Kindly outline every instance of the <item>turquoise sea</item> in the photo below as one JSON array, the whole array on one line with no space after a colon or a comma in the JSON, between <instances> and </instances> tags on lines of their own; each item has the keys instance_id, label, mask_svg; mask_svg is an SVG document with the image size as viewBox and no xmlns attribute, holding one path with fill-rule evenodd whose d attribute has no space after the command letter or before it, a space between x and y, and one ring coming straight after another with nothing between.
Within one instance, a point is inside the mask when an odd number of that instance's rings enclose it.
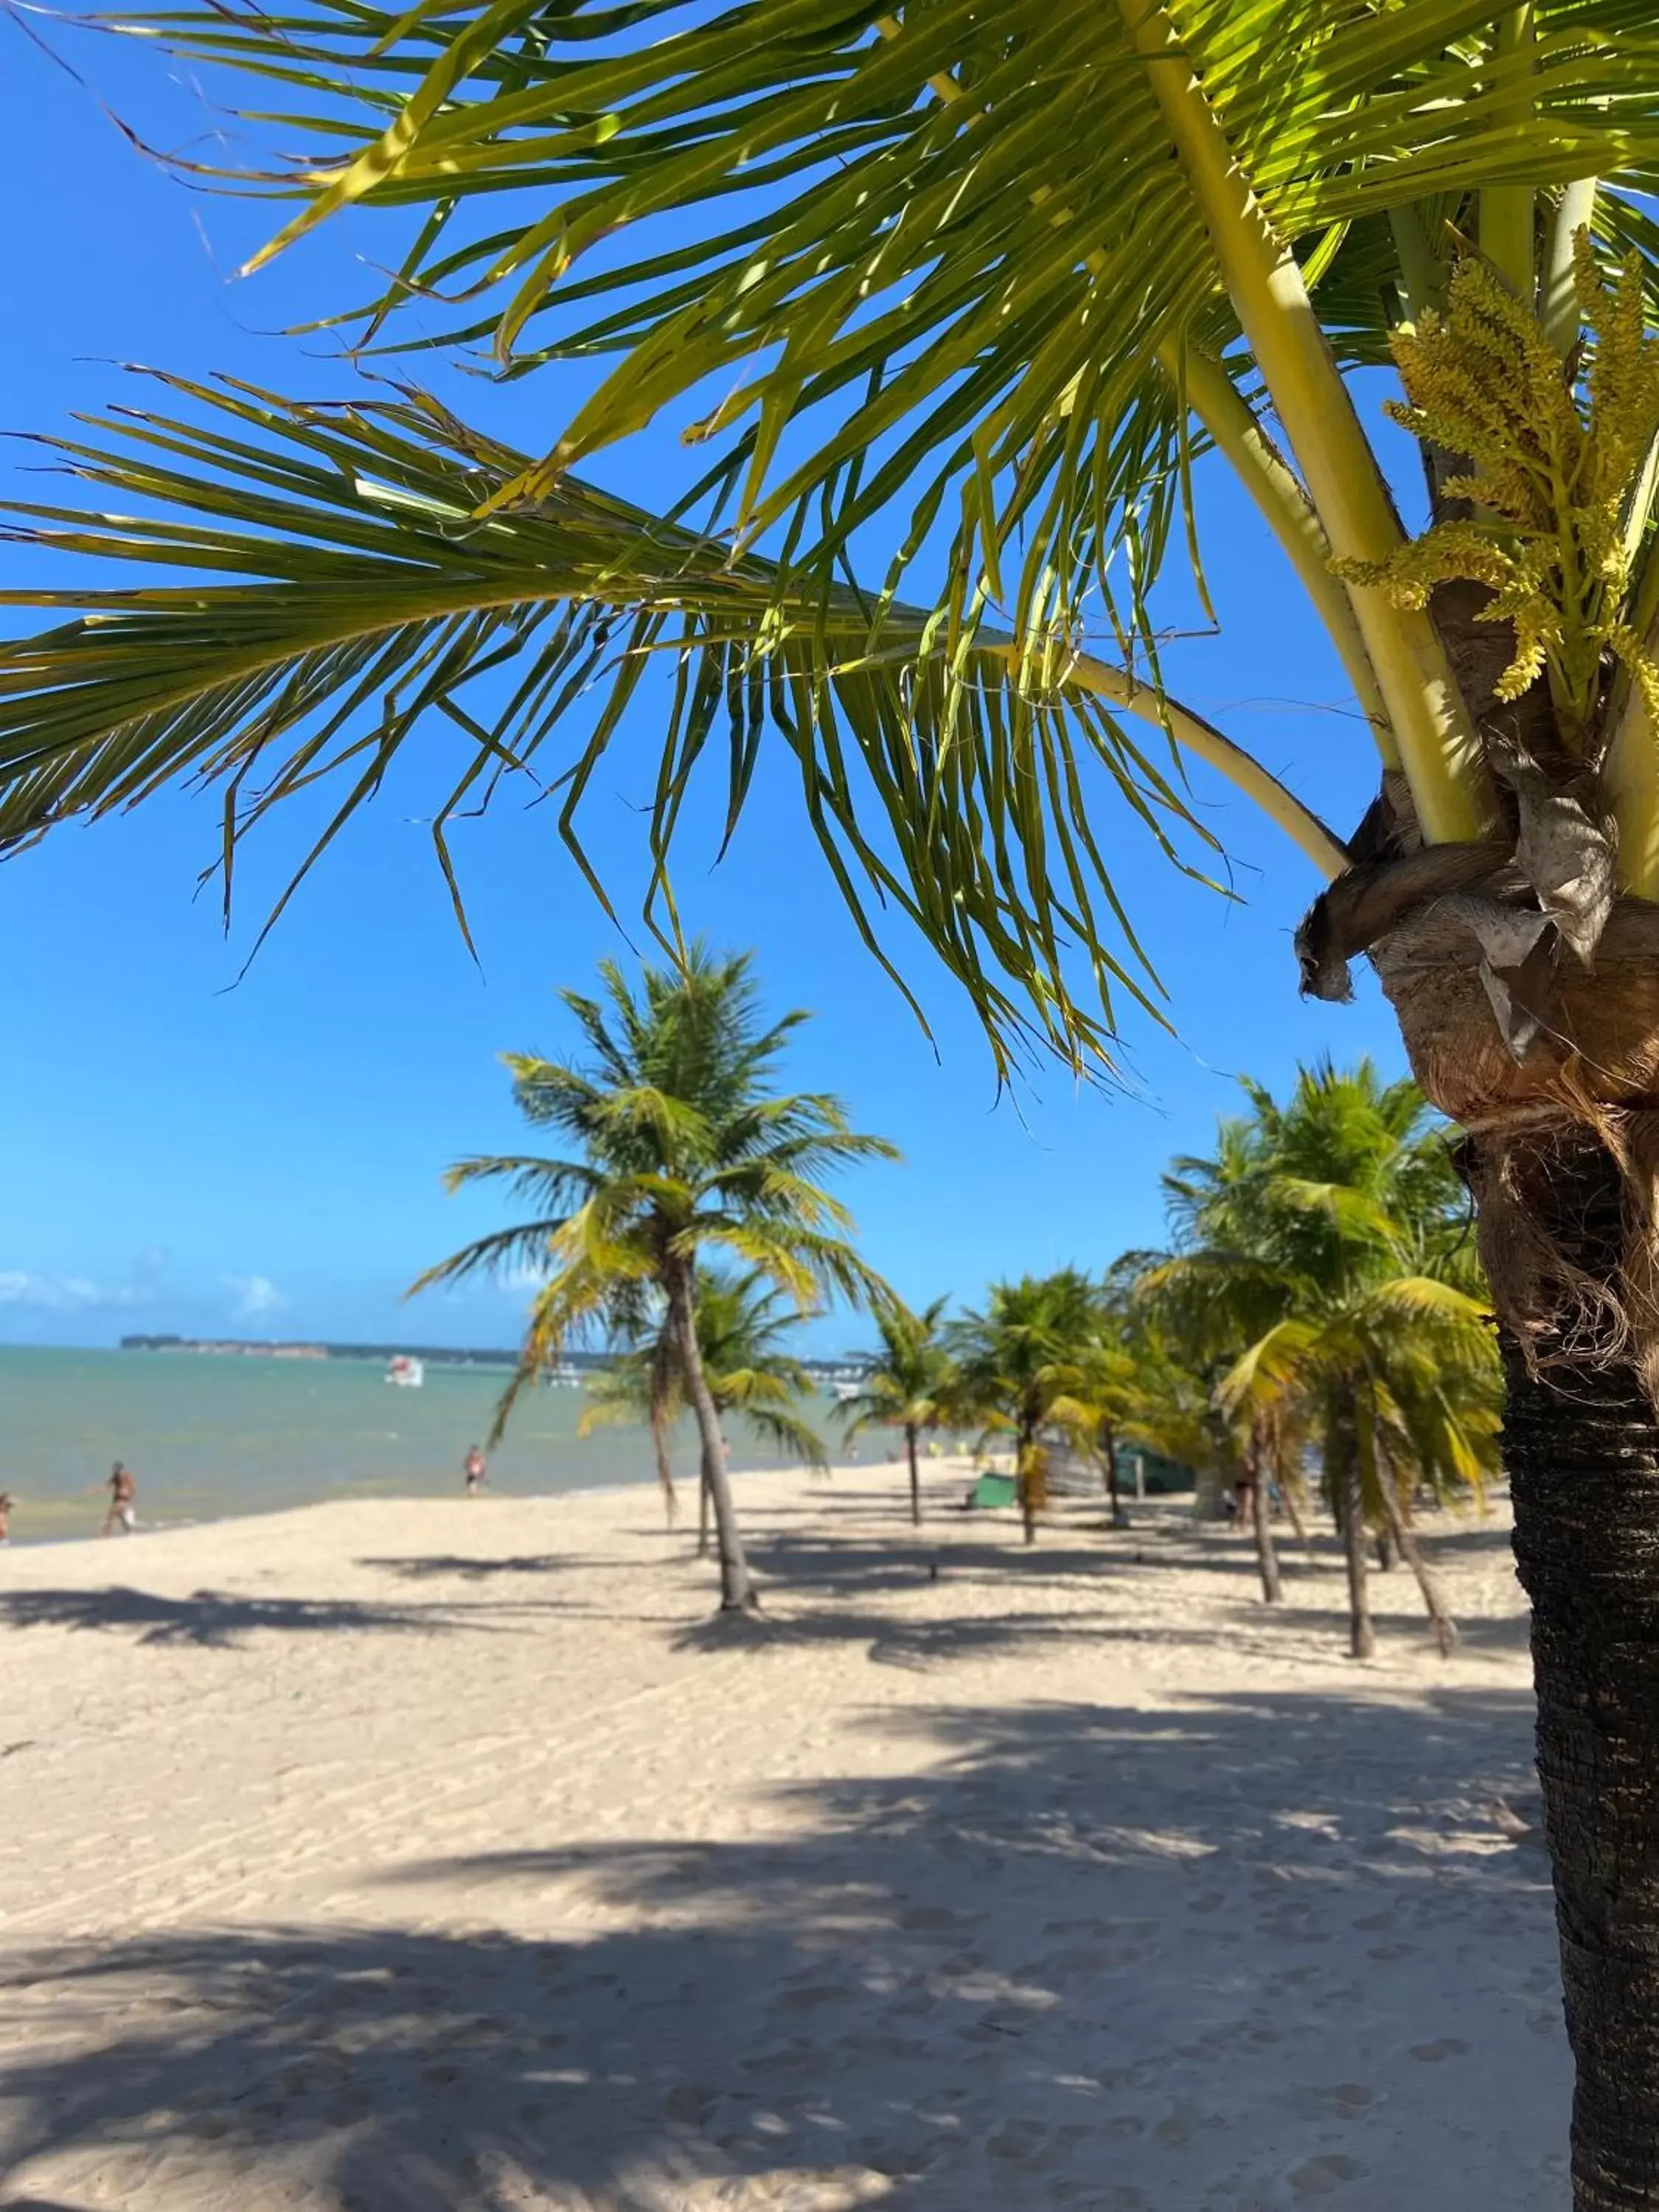
<instances>
[{"instance_id":1,"label":"turquoise sea","mask_svg":"<svg viewBox=\"0 0 1659 2212\"><path fill-rule=\"evenodd\" d=\"M168 1352L0 1348L0 1487L18 1498L11 1530L15 1542L96 1534L105 1506L100 1486L118 1456L137 1476L140 1524L157 1525L276 1509L343 1495L461 1495L460 1463L470 1444L484 1440L505 1370L427 1365L422 1389L392 1387L379 1363ZM583 1391L553 1387L522 1400L506 1441L490 1455L490 1486L506 1494L540 1494L655 1479L646 1431L617 1426L577 1440ZM779 1454L738 1420L730 1425L731 1462L735 1469L778 1464ZM696 1462L689 1424L676 1443L676 1475L693 1484ZM834 1451L836 1431L831 1404L820 1401L805 1409Z\"/></svg>"}]
</instances>

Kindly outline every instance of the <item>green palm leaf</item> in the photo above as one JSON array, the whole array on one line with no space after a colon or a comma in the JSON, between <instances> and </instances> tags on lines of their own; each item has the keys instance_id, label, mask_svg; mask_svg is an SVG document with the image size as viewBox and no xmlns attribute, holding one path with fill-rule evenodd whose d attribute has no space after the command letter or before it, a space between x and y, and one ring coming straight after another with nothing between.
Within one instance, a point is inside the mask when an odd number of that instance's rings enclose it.
<instances>
[{"instance_id":1,"label":"green palm leaf","mask_svg":"<svg viewBox=\"0 0 1659 2212\"><path fill-rule=\"evenodd\" d=\"M1167 853L1184 832L1207 844L1182 795L1176 733L1279 799L1288 826L1332 869L1342 854L1328 832L1226 741L1145 687L1048 641L1027 649L987 634L945 641L926 615L841 586L827 590L567 477L530 513L477 516L523 463L416 393L362 407L289 406L239 386L215 392L167 380L206 413L199 425L158 414L107 427L119 442L65 447L76 475L125 501L161 502L159 520L34 507L26 534L58 548L188 572L193 580L125 591L12 592L3 603L72 610L77 618L13 650L0 670L0 850L73 815L130 806L180 775L213 786L223 796L226 890L237 840L286 798L326 781L342 796L302 874L427 717L447 719L459 739L459 773L434 822L438 854L459 903L445 832L458 806L486 803L508 775L562 793L559 829L603 898L574 826L583 794L649 666L672 681L650 835L659 864L647 913L672 929L661 868L690 780L716 729L728 734L728 816L739 812L767 727L794 754L811 823L869 943L872 902L896 906L941 951L1004 1043L1033 1032L1072 1050L1102 1045L1119 988L1156 1012L1157 985L1123 914L1091 817L1103 782ZM1114 696L1169 725L1143 746L1111 709ZM1073 953L1092 974L1099 1011L1078 1004L1067 973ZM587 726L549 761L550 740L579 711ZM586 1094L578 1090L546 1109L568 1119Z\"/></svg>"},{"instance_id":2,"label":"green palm leaf","mask_svg":"<svg viewBox=\"0 0 1659 2212\"><path fill-rule=\"evenodd\" d=\"M900 501L912 519L896 579L941 515L954 531L947 603L956 628L988 592L1024 630L1036 619L1079 620L1093 592L1127 635L1156 647L1146 604L1181 505L1185 434L1172 363L1194 331L1218 354L1237 338L1212 243L1133 34L1148 6L1086 0L884 1L750 0L687 25L677 8L569 5L552 15L526 0L400 11L329 0L294 15L219 5L159 11L142 22L181 52L285 86L284 138L312 138L298 165L233 182L305 202L251 266L352 204L428 212L392 285L358 320L369 337L406 301L465 302L460 322L420 343L488 338L501 363L611 352L619 357L520 489L544 493L571 467L718 377L730 393L698 434L734 429L725 477L744 528L787 524L821 579L861 525ZM1525 63L1490 51L1493 9L1477 0L1416 0L1407 8L1190 0L1178 9L1180 46L1268 218L1329 295L1328 327L1355 360L1376 359L1389 218L1519 180L1542 191L1589 174L1649 183L1659 167L1658 40L1637 0L1542 0ZM609 266L570 276L602 241ZM1088 127L1055 129L1060 103Z\"/></svg>"}]
</instances>

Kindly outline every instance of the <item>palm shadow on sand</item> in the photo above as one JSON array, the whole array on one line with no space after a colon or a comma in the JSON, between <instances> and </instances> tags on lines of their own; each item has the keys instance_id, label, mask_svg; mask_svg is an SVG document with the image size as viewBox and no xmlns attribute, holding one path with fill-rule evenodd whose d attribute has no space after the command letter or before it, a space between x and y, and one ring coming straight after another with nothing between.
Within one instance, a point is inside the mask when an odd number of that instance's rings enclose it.
<instances>
[{"instance_id":1,"label":"palm shadow on sand","mask_svg":"<svg viewBox=\"0 0 1659 2212\"><path fill-rule=\"evenodd\" d=\"M1260 2212L1299 2198L1289 2173L1343 2179L1342 2212L1395 2212L1415 2173L1465 2170L1470 2081L1501 2078L1505 2121L1488 2200L1527 2212L1558 2201L1568 2077L1554 2012L1553 1938L1544 1863L1493 1827L1492 1803L1527 1786L1530 1703L1520 1692L1455 1690L1423 1711L1367 1696L1234 1695L1156 1712L1070 1705L917 1710L915 1771L781 1790L792 1826L724 1843L659 1839L386 1866L381 1889L393 1926L186 1931L124 1944L15 1954L0 2004L6 2182L79 2206L121 2175L143 2206L283 2203L283 2187L342 2212L699 2212L727 2203L823 2212L878 2199L903 2212L986 2212L1013 2204L1166 2212L1212 2199ZM58 2050L31 2033L43 2016L109 2021L97 2049ZM554 1884L570 1938L532 1941L510 1923ZM1412 2109L1389 2108L1367 2082L1386 2063L1411 2075ZM441 1897L480 1933L431 1925Z\"/></svg>"},{"instance_id":2,"label":"palm shadow on sand","mask_svg":"<svg viewBox=\"0 0 1659 2212\"><path fill-rule=\"evenodd\" d=\"M235 1649L259 1631L306 1634L385 1632L433 1634L459 1628L489 1632L493 1625L488 1614L449 1606L401 1607L368 1601L268 1597L204 1590L177 1597L115 1585L86 1589L34 1589L0 1592L0 1629L58 1626L79 1631L127 1632L143 1644Z\"/></svg>"}]
</instances>

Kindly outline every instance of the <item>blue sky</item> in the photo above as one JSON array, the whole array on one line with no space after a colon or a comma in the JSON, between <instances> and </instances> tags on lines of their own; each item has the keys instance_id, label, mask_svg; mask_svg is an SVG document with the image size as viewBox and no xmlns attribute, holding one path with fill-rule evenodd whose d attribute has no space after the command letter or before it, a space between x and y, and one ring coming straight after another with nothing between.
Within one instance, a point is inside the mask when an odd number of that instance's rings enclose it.
<instances>
[{"instance_id":1,"label":"blue sky","mask_svg":"<svg viewBox=\"0 0 1659 2212\"><path fill-rule=\"evenodd\" d=\"M586 890L545 810L507 805L453 839L480 962L461 943L424 827L449 750L438 733L319 868L240 982L258 923L299 853L299 828L274 827L247 858L230 937L198 875L215 858L215 803L172 795L127 820L64 830L1 868L0 1341L100 1344L133 1329L498 1343L512 1338L520 1300L488 1288L405 1307L398 1294L417 1269L498 1217L487 1199L447 1200L438 1180L447 1159L516 1141L500 1050L560 1050L568 1037L553 994L628 945ZM685 921L720 945L756 945L770 1002L815 1010L793 1058L797 1083L842 1091L858 1124L896 1139L906 1164L864 1171L847 1187L870 1259L908 1297L974 1298L988 1277L1071 1262L1094 1267L1161 1233L1158 1173L1171 1152L1205 1147L1241 1070L1279 1087L1303 1058L1371 1053L1391 1074L1404 1066L1390 1017L1369 981L1347 1009L1299 1001L1289 936L1315 885L1310 867L1272 829L1200 773L1194 790L1231 857L1237 902L1182 881L1109 805L1101 820L1119 883L1168 988L1175 1037L1130 1011L1125 1043L1133 1093L1078 1090L1057 1067L1001 1102L974 1015L921 948L891 939L934 1026L932 1045L857 940L780 765L770 762L726 861L713 869L718 793L706 793L676 866ZM11 340L0 359L1 422L15 431L59 429L71 409L132 398L115 362L239 374L297 395L343 388L320 342L283 339L282 327L368 289L355 247L390 257L390 236L372 229L324 238L241 284L223 275L272 226L269 210L186 191L126 143L92 96L8 26L0 79L13 177L38 180L38 198L4 244ZM1203 477L1206 564L1224 629L1171 649L1173 688L1266 759L1342 830L1363 811L1376 771L1328 651L1261 528L1224 479ZM201 91L123 42L82 40L75 63L153 143L177 147L216 125ZM626 921L642 873L643 744L599 775L586 825L593 854ZM465 387L475 418L530 446L544 444L567 388L533 379L507 390ZM664 450L649 442L592 471L619 491L650 501ZM0 544L4 580L38 574L43 556ZM823 1350L857 1338L858 1323L831 1316L814 1330ZM1203 627L1178 587L1170 625ZM9 476L40 458L16 446L0 459Z\"/></svg>"}]
</instances>

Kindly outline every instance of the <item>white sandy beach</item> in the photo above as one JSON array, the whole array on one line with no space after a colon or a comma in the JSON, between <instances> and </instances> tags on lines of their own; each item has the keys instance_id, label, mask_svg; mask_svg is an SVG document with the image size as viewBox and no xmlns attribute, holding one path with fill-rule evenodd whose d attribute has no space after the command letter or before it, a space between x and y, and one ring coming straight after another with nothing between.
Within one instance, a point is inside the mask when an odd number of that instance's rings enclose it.
<instances>
[{"instance_id":1,"label":"white sandy beach","mask_svg":"<svg viewBox=\"0 0 1659 2212\"><path fill-rule=\"evenodd\" d=\"M894 1469L739 1480L769 1623L734 1633L710 1623L713 1583L647 1488L542 1501L337 1503L259 1520L0 1553L1 2204L41 2212L489 2209L487 2212L827 2212L876 2201L911 2212L1066 2206L1094 2212L1557 2212L1565 2203L1567 2079L1544 1858L1492 1806L1532 1807L1525 1627L1501 1514L1435 1530L1465 1645L1449 1665L1434 1656L1407 1575L1376 1578L1382 1656L1363 1668L1346 1660L1335 1554L1290 1568L1287 1605L1262 1608L1246 1540L1162 1507L1115 1536L1078 1509L1027 1553L1011 1518L951 1512L963 1478L930 1474L935 1518L914 1537Z\"/></svg>"}]
</instances>

